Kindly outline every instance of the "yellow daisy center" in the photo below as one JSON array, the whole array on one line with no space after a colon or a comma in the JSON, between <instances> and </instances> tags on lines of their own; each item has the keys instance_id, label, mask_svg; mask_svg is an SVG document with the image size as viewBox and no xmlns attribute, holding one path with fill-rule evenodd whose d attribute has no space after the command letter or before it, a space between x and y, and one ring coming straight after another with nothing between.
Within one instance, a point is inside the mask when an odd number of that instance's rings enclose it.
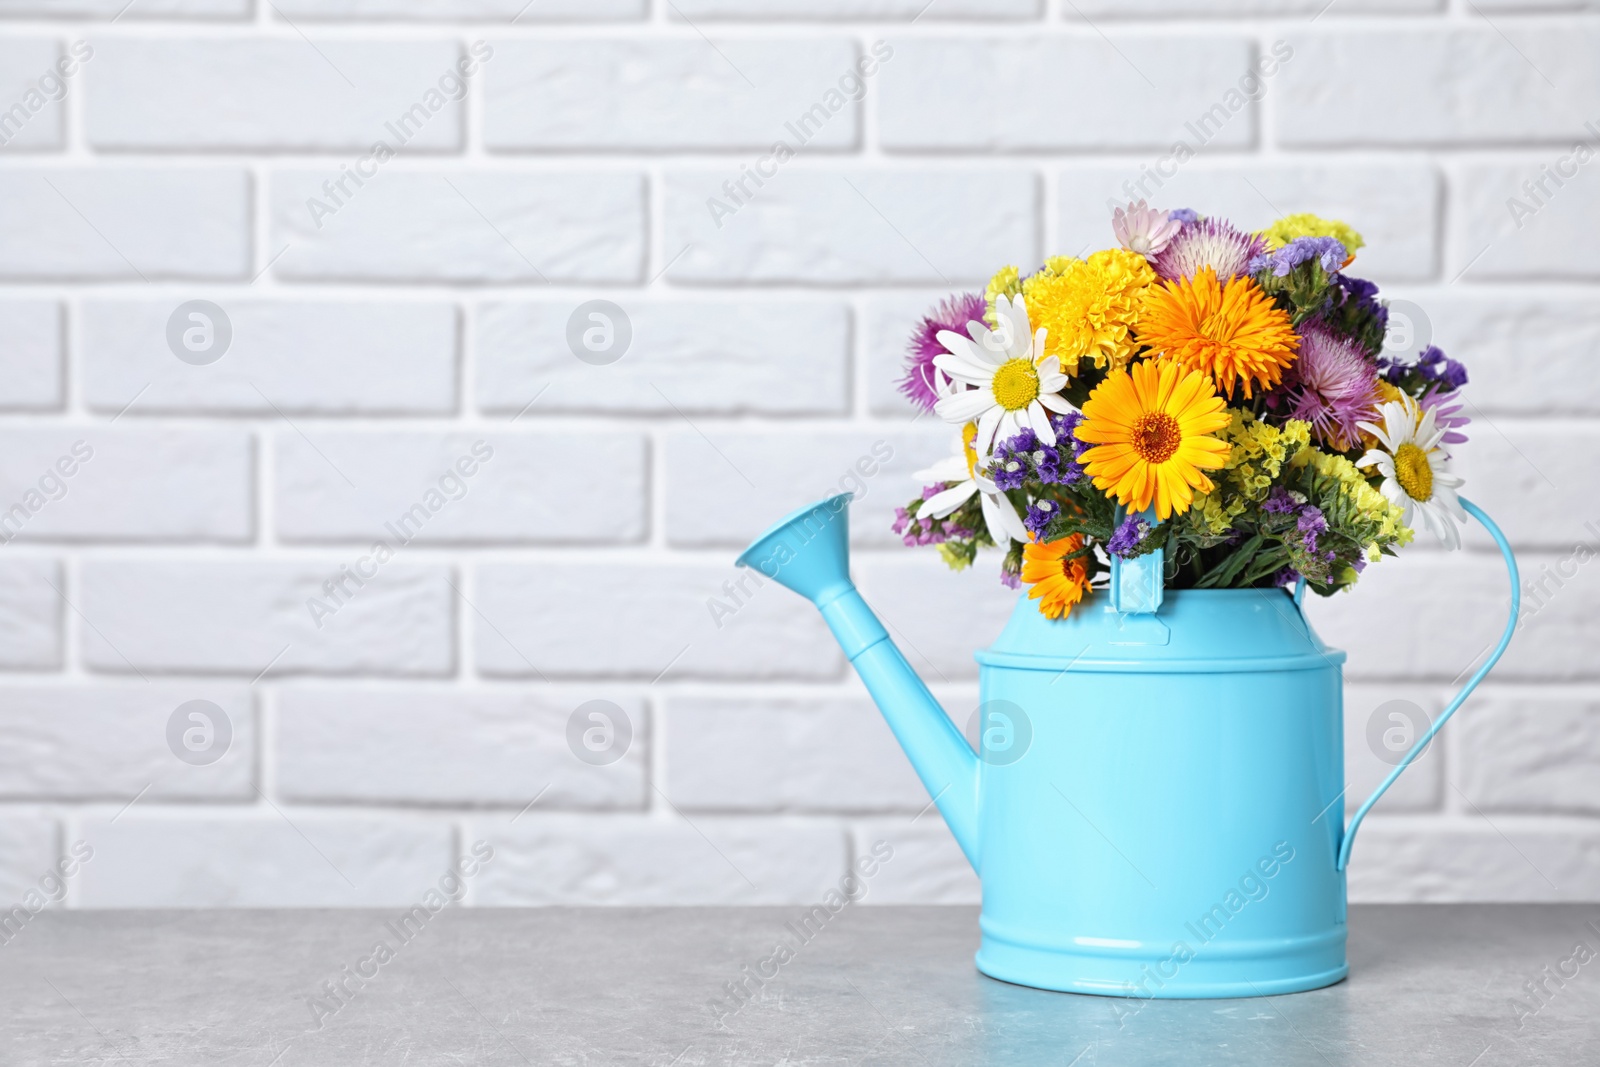
<instances>
[{"instance_id":1,"label":"yellow daisy center","mask_svg":"<svg viewBox=\"0 0 1600 1067\"><path fill-rule=\"evenodd\" d=\"M1039 378L1036 366L1027 358L1015 358L1002 363L993 376L992 389L997 403L1006 410L1013 411L1025 408L1039 396Z\"/></svg>"},{"instance_id":2,"label":"yellow daisy center","mask_svg":"<svg viewBox=\"0 0 1600 1067\"><path fill-rule=\"evenodd\" d=\"M1394 455L1396 478L1403 490L1415 501L1427 503L1433 495L1433 473L1426 452L1414 443L1407 442L1399 446Z\"/></svg>"},{"instance_id":3,"label":"yellow daisy center","mask_svg":"<svg viewBox=\"0 0 1600 1067\"><path fill-rule=\"evenodd\" d=\"M1183 439L1180 423L1172 415L1161 411L1141 414L1134 424L1129 444L1142 460L1152 464L1166 463L1177 451Z\"/></svg>"}]
</instances>

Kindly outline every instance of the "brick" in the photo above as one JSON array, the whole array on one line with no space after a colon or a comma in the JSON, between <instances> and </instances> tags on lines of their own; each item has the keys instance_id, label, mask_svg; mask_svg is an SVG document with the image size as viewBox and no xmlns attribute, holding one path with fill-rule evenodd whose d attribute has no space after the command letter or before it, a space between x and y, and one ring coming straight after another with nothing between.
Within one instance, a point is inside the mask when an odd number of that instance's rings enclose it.
<instances>
[{"instance_id":1,"label":"brick","mask_svg":"<svg viewBox=\"0 0 1600 1067\"><path fill-rule=\"evenodd\" d=\"M858 315L861 340L857 358L866 365L868 406L873 416L915 418L921 413L898 389L898 383L905 375L905 364L908 339L923 317L942 300L951 295L950 291L931 290L925 292L876 294L863 302ZM929 420L935 417L930 414L922 417Z\"/></svg>"},{"instance_id":2,"label":"brick","mask_svg":"<svg viewBox=\"0 0 1600 1067\"><path fill-rule=\"evenodd\" d=\"M1120 46L1096 34L1018 39L901 38L890 42L894 52L880 73L880 142L890 150L1164 149L1188 135L1185 124L1216 102L1233 112L1209 142L1216 147L1245 147L1255 142L1254 110L1235 87L1253 66L1252 44L1244 38L1207 37L1204 47L1180 37L1129 37ZM1066 70L1116 101L1115 107L1063 107L1060 95L1060 72ZM1231 89L1236 108L1223 103Z\"/></svg>"},{"instance_id":3,"label":"brick","mask_svg":"<svg viewBox=\"0 0 1600 1067\"><path fill-rule=\"evenodd\" d=\"M735 596L733 583L741 576L730 566L609 561L604 565L576 562L486 564L479 567L475 603L475 657L480 673L495 676L568 676L678 680L684 678L826 678L838 676L842 657L816 613L787 595L760 588Z\"/></svg>"},{"instance_id":4,"label":"brick","mask_svg":"<svg viewBox=\"0 0 1600 1067\"><path fill-rule=\"evenodd\" d=\"M1038 260L1037 186L1033 175L1021 167L1004 170L827 170L786 167L734 203L723 186L740 178L736 165L717 168L669 171L665 183L665 249L675 258L665 274L673 282L790 282L844 285L854 283L956 283L986 280L1000 264Z\"/></svg>"},{"instance_id":5,"label":"brick","mask_svg":"<svg viewBox=\"0 0 1600 1067\"><path fill-rule=\"evenodd\" d=\"M76 18L148 20L163 19L239 19L248 15L251 9L251 0L142 0L132 5L126 0L0 0L0 17Z\"/></svg>"},{"instance_id":6,"label":"brick","mask_svg":"<svg viewBox=\"0 0 1600 1067\"><path fill-rule=\"evenodd\" d=\"M134 416L157 412L203 412L253 414L450 414L457 408L456 363L458 316L453 305L426 301L350 303L316 301L238 302L226 298L222 308L232 337L217 362L197 366L179 359L167 338L168 322L178 315L180 326L191 321L179 311L186 298L159 302L89 301L83 307L82 371L84 400L95 410Z\"/></svg>"},{"instance_id":7,"label":"brick","mask_svg":"<svg viewBox=\"0 0 1600 1067\"><path fill-rule=\"evenodd\" d=\"M669 698L665 715L666 790L681 811L781 811L785 812L904 811L913 814L928 804L930 799L881 716L869 700L860 698L748 699L685 696Z\"/></svg>"},{"instance_id":8,"label":"brick","mask_svg":"<svg viewBox=\"0 0 1600 1067\"><path fill-rule=\"evenodd\" d=\"M65 588L59 565L53 561L14 558L0 561L0 667L15 669L52 669L61 667L63 647L61 621L64 609L57 590Z\"/></svg>"},{"instance_id":9,"label":"brick","mask_svg":"<svg viewBox=\"0 0 1600 1067\"><path fill-rule=\"evenodd\" d=\"M1062 10L1069 22L1090 18L1127 19L1165 17L1192 18L1227 18L1251 16L1338 15L1359 13L1382 14L1411 14L1435 12L1445 9L1445 0L1327 0L1073 0L1073 5Z\"/></svg>"},{"instance_id":10,"label":"brick","mask_svg":"<svg viewBox=\"0 0 1600 1067\"><path fill-rule=\"evenodd\" d=\"M506 805L518 812L537 798L537 810L643 808L649 798L644 777L650 743L643 701L626 695L610 702L625 716L632 735L627 749L615 762L600 767L579 760L568 746L568 719L596 695L587 691L523 693L445 690L305 690L291 687L278 696L275 769L277 789L284 798L298 802L364 802L402 804Z\"/></svg>"},{"instance_id":11,"label":"brick","mask_svg":"<svg viewBox=\"0 0 1600 1067\"><path fill-rule=\"evenodd\" d=\"M130 812L114 822L87 819L80 830L95 854L81 869L78 902L84 908L248 907L385 907L415 904L453 862L451 832L447 824L327 816L262 805L238 816Z\"/></svg>"},{"instance_id":12,"label":"brick","mask_svg":"<svg viewBox=\"0 0 1600 1067\"><path fill-rule=\"evenodd\" d=\"M578 21L637 21L647 16L647 0L539 0L531 5L525 0L455 0L446 7L429 0L275 0L276 15L299 21L373 20L417 22L438 21L477 21L519 25L540 22Z\"/></svg>"},{"instance_id":13,"label":"brick","mask_svg":"<svg viewBox=\"0 0 1600 1067\"><path fill-rule=\"evenodd\" d=\"M976 677L975 652L993 642L1023 595L1003 587L998 580L999 553L993 550L982 553L975 567L959 573L951 572L931 548L861 556L853 566L857 585L913 668L930 684ZM968 705L956 713L964 721L975 705Z\"/></svg>"},{"instance_id":14,"label":"brick","mask_svg":"<svg viewBox=\"0 0 1600 1067\"><path fill-rule=\"evenodd\" d=\"M768 300L716 301L661 300L624 296L620 306L632 336L616 361L601 365L584 362L576 353L591 354L580 339L575 349L566 338L571 323L581 330L606 329L610 313L580 311L587 300L579 295L564 301L497 302L484 305L477 315L477 400L480 410L518 412L537 396L536 410L743 414L843 414L849 409L850 316L841 304ZM614 320L608 339L596 334L596 344L620 346L623 326Z\"/></svg>"},{"instance_id":15,"label":"brick","mask_svg":"<svg viewBox=\"0 0 1600 1067\"><path fill-rule=\"evenodd\" d=\"M0 819L0 899L8 909L21 902L29 891L39 892L41 896L48 895L48 886L41 890L40 879L53 872L58 853L58 829L53 819L37 815L9 814Z\"/></svg>"},{"instance_id":16,"label":"brick","mask_svg":"<svg viewBox=\"0 0 1600 1067\"><path fill-rule=\"evenodd\" d=\"M508 170L435 172L397 171L391 166L335 202L322 187L331 175L325 170L277 172L270 180L273 248L289 247L272 270L278 278L297 279L463 282L628 282L640 280L644 256L644 183L635 173L547 173ZM312 214L311 200L323 205Z\"/></svg>"},{"instance_id":17,"label":"brick","mask_svg":"<svg viewBox=\"0 0 1600 1067\"><path fill-rule=\"evenodd\" d=\"M1420 732L1439 716L1452 691L1414 685L1359 683L1345 686L1344 707L1345 812L1352 812L1372 794L1408 750ZM1438 810L1443 798L1447 742L1438 736L1394 784L1372 811L1376 814ZM1410 717L1417 710L1427 717L1424 723ZM1413 707L1389 706L1402 701Z\"/></svg>"},{"instance_id":18,"label":"brick","mask_svg":"<svg viewBox=\"0 0 1600 1067\"><path fill-rule=\"evenodd\" d=\"M1445 30L1439 27L1351 31L1303 30L1289 34L1296 58L1284 68L1275 134L1280 143L1293 146L1374 144L1409 147L1420 145L1470 145L1568 141L1586 134L1583 120L1600 112L1600 76L1590 59L1600 45L1600 31L1581 22L1552 26L1487 25ZM1337 85L1325 75L1333 69L1349 73Z\"/></svg>"},{"instance_id":19,"label":"brick","mask_svg":"<svg viewBox=\"0 0 1600 1067\"><path fill-rule=\"evenodd\" d=\"M1480 418L1468 429L1471 441L1460 448L1453 466L1466 480L1463 491L1490 514L1516 546L1570 549L1581 539L1600 551L1600 512L1589 506L1574 510L1574 500L1591 501L1600 495L1600 470L1584 455L1600 445L1600 432L1592 426L1506 419L1488 421ZM1492 542L1475 521L1469 526L1470 543L1492 551ZM1591 530L1582 525L1586 519L1595 527ZM1478 415L1471 407L1465 413Z\"/></svg>"},{"instance_id":20,"label":"brick","mask_svg":"<svg viewBox=\"0 0 1600 1067\"><path fill-rule=\"evenodd\" d=\"M41 38L0 38L0 151L11 152L59 149L63 146L64 110L61 101L68 89L55 64L61 55L57 41Z\"/></svg>"},{"instance_id":21,"label":"brick","mask_svg":"<svg viewBox=\"0 0 1600 1067\"><path fill-rule=\"evenodd\" d=\"M687 546L718 545L741 549L775 521L800 506L844 491L856 494L849 516L853 542L860 545L899 546L902 539L891 530L895 509L917 495L921 484L912 474L951 453L958 442L958 430L928 417L915 427L889 425L879 428L799 431L733 431L711 427L702 434L688 429L672 431L666 438L667 536L671 544Z\"/></svg>"},{"instance_id":22,"label":"brick","mask_svg":"<svg viewBox=\"0 0 1600 1067\"><path fill-rule=\"evenodd\" d=\"M1552 149L1541 155L1521 157L1518 162L1462 164L1455 183L1458 204L1451 213L1452 260L1448 266L1449 276L1470 280L1556 278L1592 279L1600 277L1600 251L1570 237L1574 233L1591 232L1600 222L1600 195L1588 173L1600 168L1593 158L1559 187L1547 176L1558 168L1571 172L1579 165L1569 149ZM1532 193L1524 186L1545 179L1544 191ZM1600 137L1584 135L1592 150L1600 152Z\"/></svg>"},{"instance_id":23,"label":"brick","mask_svg":"<svg viewBox=\"0 0 1600 1067\"><path fill-rule=\"evenodd\" d=\"M126 804L138 797L139 804L166 799L254 800L254 769L258 756L251 696L247 688L210 683L150 684L136 681L119 685L8 686L0 690L0 725L9 741L0 753L0 797L7 799L102 800ZM179 717L180 730L203 729L207 725L188 716L196 712L210 719L210 736L194 735L202 757L217 756L210 764L198 765L181 760L169 746L169 722L184 704L204 699L221 710L221 720L213 711L192 709ZM226 749L212 751L226 735Z\"/></svg>"},{"instance_id":24,"label":"brick","mask_svg":"<svg viewBox=\"0 0 1600 1067\"><path fill-rule=\"evenodd\" d=\"M58 410L63 400L63 357L62 312L59 305L50 301L0 301L0 335L6 339L0 350L0 410Z\"/></svg>"},{"instance_id":25,"label":"brick","mask_svg":"<svg viewBox=\"0 0 1600 1067\"><path fill-rule=\"evenodd\" d=\"M453 598L448 568L389 561L361 588L348 581L342 603L323 588L360 563L353 550L347 558L295 561L155 561L98 557L82 563L82 593L78 605L91 624L82 631L85 661L92 669L116 673L178 671L233 674L253 679L269 671L271 675L363 673L397 675L437 675L451 672L454 662ZM309 603L315 598L325 605L314 619Z\"/></svg>"},{"instance_id":26,"label":"brick","mask_svg":"<svg viewBox=\"0 0 1600 1067\"><path fill-rule=\"evenodd\" d=\"M931 5L925 0L674 0L667 16L674 21L731 19L844 21L848 20L932 22L946 20L991 20L1036 18L1040 12L1039 0L941 0Z\"/></svg>"},{"instance_id":27,"label":"brick","mask_svg":"<svg viewBox=\"0 0 1600 1067\"><path fill-rule=\"evenodd\" d=\"M0 535L7 540L196 540L236 542L252 536L252 436L243 429L131 428L63 425L0 430Z\"/></svg>"},{"instance_id":28,"label":"brick","mask_svg":"<svg viewBox=\"0 0 1600 1067\"><path fill-rule=\"evenodd\" d=\"M1426 163L1354 164L1323 162L1313 165L1252 162L1247 166L1192 160L1166 179L1159 172L1174 167L1170 156L1139 165L1082 165L1061 172L1058 183L1059 220L1055 248L1061 254L1075 254L1115 245L1108 202L1144 198L1163 208L1189 207L1205 215L1223 216L1246 230L1264 227L1282 214L1306 212L1345 220L1361 232L1367 242L1351 271L1380 281L1428 278L1434 274L1438 258L1435 220L1439 210L1439 183L1436 171Z\"/></svg>"},{"instance_id":29,"label":"brick","mask_svg":"<svg viewBox=\"0 0 1600 1067\"><path fill-rule=\"evenodd\" d=\"M1600 349L1600 309L1590 299L1556 293L1534 295L1476 291L1458 286L1443 290L1398 293L1422 311L1429 338L1469 368L1470 384L1465 396L1485 415L1516 414L1533 415L1600 414L1600 379L1592 373L1592 353ZM1480 420L1477 436L1492 436L1495 432Z\"/></svg>"},{"instance_id":30,"label":"brick","mask_svg":"<svg viewBox=\"0 0 1600 1067\"><path fill-rule=\"evenodd\" d=\"M861 99L866 90L856 75L857 49L850 39L725 40L712 47L698 39L645 39L514 41L499 45L497 61L485 69L484 141L495 150L606 149L769 149L780 139L797 148L798 138L786 124L806 130L803 118L819 103L821 124L804 143L806 150L855 147L860 131L859 106L843 99Z\"/></svg>"},{"instance_id":31,"label":"brick","mask_svg":"<svg viewBox=\"0 0 1600 1067\"><path fill-rule=\"evenodd\" d=\"M456 149L461 143L464 85L455 66L461 52L453 41L377 42L325 40L312 47L297 36L278 39L99 39L87 75L89 86L84 118L87 140L99 149L235 149L366 152L380 140L396 151Z\"/></svg>"},{"instance_id":32,"label":"brick","mask_svg":"<svg viewBox=\"0 0 1600 1067\"><path fill-rule=\"evenodd\" d=\"M279 537L292 542L354 541L369 545L377 538L395 546L411 543L615 543L641 540L647 527L646 444L643 434L612 433L597 441L569 433L484 433L355 432L277 435L274 453L277 479L274 511ZM572 478L573 471L605 471L603 478Z\"/></svg>"},{"instance_id":33,"label":"brick","mask_svg":"<svg viewBox=\"0 0 1600 1067\"><path fill-rule=\"evenodd\" d=\"M470 889L470 901L479 906L576 905L790 904L815 902L838 883L845 865L845 835L836 824L795 820L694 818L694 822L638 817L527 816L513 827L498 821L475 821L471 835L489 840L497 854Z\"/></svg>"},{"instance_id":34,"label":"brick","mask_svg":"<svg viewBox=\"0 0 1600 1067\"><path fill-rule=\"evenodd\" d=\"M1560 696L1495 689L1463 711L1457 731L1462 763L1460 788L1472 805L1487 812L1600 814L1600 703L1587 696Z\"/></svg>"},{"instance_id":35,"label":"brick","mask_svg":"<svg viewBox=\"0 0 1600 1067\"><path fill-rule=\"evenodd\" d=\"M0 245L0 278L150 280L161 278L248 279L250 262L249 181L243 170L225 168L177 169L100 166L94 169L31 169L0 172L0 200L8 204L8 239Z\"/></svg>"},{"instance_id":36,"label":"brick","mask_svg":"<svg viewBox=\"0 0 1600 1067\"><path fill-rule=\"evenodd\" d=\"M1387 559L1368 568L1354 590L1327 598L1307 596L1307 614L1327 644L1348 651L1346 678L1463 681L1494 645L1504 628L1509 606L1508 580L1500 557L1484 553L1405 550L1398 559ZM1551 554L1526 552L1518 557L1524 584L1522 623L1492 677L1501 680L1555 681L1594 678L1597 668L1589 651L1600 638L1600 623L1588 606L1594 602L1600 567L1566 565L1573 576L1563 580L1552 573L1560 558ZM1543 591L1533 589L1542 580Z\"/></svg>"},{"instance_id":37,"label":"brick","mask_svg":"<svg viewBox=\"0 0 1600 1067\"><path fill-rule=\"evenodd\" d=\"M977 877L937 812L931 809L913 821L904 818L861 821L851 827L852 855L856 860L873 855L872 848L881 842L894 850L888 859L879 861L876 874L863 879L868 891L860 903L880 905L951 904L969 905L981 903L981 888Z\"/></svg>"},{"instance_id":38,"label":"brick","mask_svg":"<svg viewBox=\"0 0 1600 1067\"><path fill-rule=\"evenodd\" d=\"M1600 834L1592 825L1581 823L1549 825L1499 817L1492 826L1481 819L1446 820L1433 818L1373 819L1363 825L1352 851L1349 894L1352 903L1420 902L1591 901L1600 893Z\"/></svg>"}]
</instances>

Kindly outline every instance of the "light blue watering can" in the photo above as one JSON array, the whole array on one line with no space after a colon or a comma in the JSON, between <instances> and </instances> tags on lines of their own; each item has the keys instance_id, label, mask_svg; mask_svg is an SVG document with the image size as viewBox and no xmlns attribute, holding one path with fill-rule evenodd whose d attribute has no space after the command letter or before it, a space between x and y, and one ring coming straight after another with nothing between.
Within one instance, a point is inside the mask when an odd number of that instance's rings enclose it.
<instances>
[{"instance_id":1,"label":"light blue watering can","mask_svg":"<svg viewBox=\"0 0 1600 1067\"><path fill-rule=\"evenodd\" d=\"M982 883L981 941L976 967L994 978L1044 989L1115 996L1199 998L1280 994L1325 986L1346 977L1346 866L1356 830L1368 811L1496 663L1515 629L1519 600L1515 560L1502 533L1473 503L1461 503L1496 539L1512 575L1512 614L1498 647L1354 817L1343 826L1342 652L1325 647L1299 610L1303 589L1162 590L1158 557L1115 566L1108 593L1093 593L1064 620L1048 620L1024 597L992 648L978 652L983 735L976 754L891 641L848 577L847 493L801 509L758 538L737 560L801 594L817 607L879 707Z\"/></svg>"}]
</instances>

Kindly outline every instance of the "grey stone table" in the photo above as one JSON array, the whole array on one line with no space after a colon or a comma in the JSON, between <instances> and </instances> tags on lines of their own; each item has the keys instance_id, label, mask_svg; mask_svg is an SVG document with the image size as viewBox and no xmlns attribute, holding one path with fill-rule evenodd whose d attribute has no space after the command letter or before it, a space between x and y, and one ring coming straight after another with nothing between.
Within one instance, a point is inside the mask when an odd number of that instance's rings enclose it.
<instances>
[{"instance_id":1,"label":"grey stone table","mask_svg":"<svg viewBox=\"0 0 1600 1067\"><path fill-rule=\"evenodd\" d=\"M58 912L41 914L0 945L0 1064L267 1065L594 1064L1054 1064L1080 1067L1231 1064L1485 1067L1600 1064L1600 956L1600 905L1370 906L1351 909L1350 980L1303 994L1249 1000L1141 1002L1043 992L993 981L975 972L976 914L973 908L848 908L824 927L744 1003L728 999L727 987L773 952L799 908L443 910L418 930L396 925L398 912ZM392 948L386 959L372 954L379 941Z\"/></svg>"}]
</instances>

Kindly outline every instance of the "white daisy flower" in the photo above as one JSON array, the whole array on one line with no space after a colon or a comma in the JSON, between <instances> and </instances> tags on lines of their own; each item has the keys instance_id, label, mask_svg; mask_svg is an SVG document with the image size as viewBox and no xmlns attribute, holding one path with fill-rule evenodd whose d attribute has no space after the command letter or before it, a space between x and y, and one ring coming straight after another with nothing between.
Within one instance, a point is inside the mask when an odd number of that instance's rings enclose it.
<instances>
[{"instance_id":1,"label":"white daisy flower","mask_svg":"<svg viewBox=\"0 0 1600 1067\"><path fill-rule=\"evenodd\" d=\"M957 510L976 494L981 494L980 505L991 537L997 546L1006 547L1011 539L1025 543L1030 539L1027 530L1010 501L993 482L977 473L978 458L972 444L977 432L974 424L969 423L963 430L960 451L913 475L921 484L948 483L948 487L926 500L918 512L919 516L942 519Z\"/></svg>"},{"instance_id":2,"label":"white daisy flower","mask_svg":"<svg viewBox=\"0 0 1600 1067\"><path fill-rule=\"evenodd\" d=\"M1384 478L1380 488L1387 499L1403 510L1403 523L1412 527L1413 512L1420 514L1425 525L1451 550L1461 547L1457 522L1465 524L1466 516L1455 491L1464 481L1450 472L1447 454L1439 447L1448 429L1436 426L1435 409L1421 410L1411 397L1406 396L1384 404L1380 410L1383 426L1364 421L1357 425L1377 438L1384 448L1368 450L1357 462L1358 467L1376 466Z\"/></svg>"},{"instance_id":3,"label":"white daisy flower","mask_svg":"<svg viewBox=\"0 0 1600 1067\"><path fill-rule=\"evenodd\" d=\"M975 321L968 324L969 339L951 331L941 331L936 337L947 350L934 358L934 365L963 387L935 404L935 412L950 423L976 423L975 448L979 456L988 457L996 442L1015 435L1029 426L1045 445L1054 445L1057 439L1050 424L1049 411L1065 414L1073 409L1058 393L1068 384L1057 357L1044 357L1046 330L1031 331L1022 296L999 296L995 302L996 330Z\"/></svg>"}]
</instances>

